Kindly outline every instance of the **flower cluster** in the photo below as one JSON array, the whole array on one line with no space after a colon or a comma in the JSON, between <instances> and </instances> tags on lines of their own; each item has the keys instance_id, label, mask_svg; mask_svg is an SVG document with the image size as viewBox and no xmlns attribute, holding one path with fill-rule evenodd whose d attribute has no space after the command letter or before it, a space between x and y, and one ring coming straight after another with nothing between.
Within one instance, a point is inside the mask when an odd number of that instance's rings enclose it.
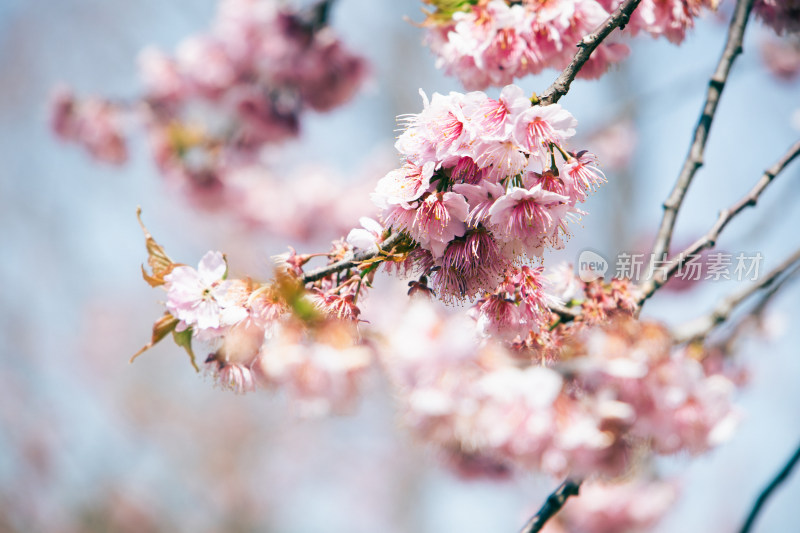
<instances>
[{"instance_id":1,"label":"flower cluster","mask_svg":"<svg viewBox=\"0 0 800 533\"><path fill-rule=\"evenodd\" d=\"M450 18L444 18L441 12L434 12L424 23L428 28L427 42L438 57L437 65L449 74L457 76L466 88L475 89L505 85L529 74L536 74L547 68L563 69L570 62L575 51L574 45L608 18L608 13L596 0L560 0L553 2L525 2L512 5L503 0L468 2L466 10L456 10ZM630 53L626 45L615 42L605 42L597 49L580 73L581 77L596 78L604 73L609 65L625 58Z\"/></svg>"},{"instance_id":2,"label":"flower cluster","mask_svg":"<svg viewBox=\"0 0 800 533\"><path fill-rule=\"evenodd\" d=\"M470 310L470 314L476 321L481 337L493 337L498 339L513 340L517 338L526 339L531 332L537 333L542 325L550 323L549 304L558 300L547 295L543 289L544 280L541 275L543 268L522 267L509 269L502 283L491 293L478 300Z\"/></svg>"},{"instance_id":3,"label":"flower cluster","mask_svg":"<svg viewBox=\"0 0 800 533\"><path fill-rule=\"evenodd\" d=\"M654 453L669 454L684 450L697 454L724 440L737 420L730 403L734 385L724 376L707 374L699 361L682 350L673 351L670 337L663 327L627 318L580 329L565 341L558 358L544 366L529 360L493 341L478 343L469 340L471 324L458 317L445 318L421 301L392 332L384 363L404 402L406 423L419 435L454 454L470 458L470 464L484 464L489 472L501 471L501 465L514 465L560 475L584 476L599 473L620 475L633 465L635 452L644 443L652 443Z\"/></svg>"},{"instance_id":4,"label":"flower cluster","mask_svg":"<svg viewBox=\"0 0 800 533\"><path fill-rule=\"evenodd\" d=\"M384 227L409 234L422 251L414 257L418 268L425 276L432 275L433 287L442 298L469 298L481 291L494 289L510 265L524 257L531 259L541 257L545 249L563 247L563 237L569 235L568 222L582 213L577 207L597 185L605 181L594 156L587 152L567 152L565 142L575 134L576 119L558 104L547 106L533 105L519 87L511 85L504 88L496 100L481 92L436 94L429 100L423 93L424 109L421 113L404 117L406 128L395 145L405 160L402 167L389 173L379 181L372 199L380 207Z\"/></svg>"},{"instance_id":5,"label":"flower cluster","mask_svg":"<svg viewBox=\"0 0 800 533\"><path fill-rule=\"evenodd\" d=\"M470 89L480 89L490 86L501 86L529 74L536 74L547 68L564 69L574 56L576 43L600 26L622 0L565 0L508 2L504 0L478 0L454 3L446 0L425 0L436 8L423 23L428 29L427 41L438 58L438 66L444 68L447 73L458 77L464 86ZM702 6L715 7L714 0L643 0L626 27L633 34L644 31L654 36L664 36L676 44L683 40L687 29L691 27ZM612 65L627 57L629 50L625 44L606 39L594 52L579 74L580 78L598 78Z\"/></svg>"},{"instance_id":6,"label":"flower cluster","mask_svg":"<svg viewBox=\"0 0 800 533\"><path fill-rule=\"evenodd\" d=\"M146 88L146 101L150 110L149 124L157 162L164 173L182 175L190 181L207 185L232 166L255 160L263 147L297 135L302 111L308 108L320 111L329 110L347 101L354 93L364 76L366 68L363 59L348 52L315 10L309 13L291 12L276 8L274 3L263 0L223 0L210 34L190 38L181 43L173 59L154 49L145 50L139 59ZM190 113L197 106L213 112L212 120L205 120L201 128L195 125L197 117Z\"/></svg>"},{"instance_id":7,"label":"flower cluster","mask_svg":"<svg viewBox=\"0 0 800 533\"><path fill-rule=\"evenodd\" d=\"M778 35L789 34L795 34L800 32L800 1L796 0L756 0L753 6L753 12L757 16L766 24L772 28Z\"/></svg>"},{"instance_id":8,"label":"flower cluster","mask_svg":"<svg viewBox=\"0 0 800 533\"><path fill-rule=\"evenodd\" d=\"M220 386L242 394L260 387L280 387L287 390L302 414L319 415L350 408L356 396L360 377L371 364L372 350L360 342L357 327L360 311L354 300L363 290L359 274L338 283L326 277L307 290L294 275L311 256L287 255L273 282L261 283L227 277L227 263L221 252L208 252L201 260L197 268L172 262L145 229L152 274L143 273L147 281L166 290L166 314L154 324L152 341L133 357L137 357L171 332L177 344L187 349L194 363L194 343L206 347L208 355L204 362L206 370ZM335 258L348 251L346 244L340 243L331 255Z\"/></svg>"},{"instance_id":9,"label":"flower cluster","mask_svg":"<svg viewBox=\"0 0 800 533\"><path fill-rule=\"evenodd\" d=\"M720 0L642 0L640 4L630 17L630 21L625 28L633 35L644 32L656 38L664 37L674 44L679 44L686 38L686 32L694 27L694 19L698 17L704 8L715 10ZM599 0L607 10L612 11L621 4L623 0Z\"/></svg>"},{"instance_id":10,"label":"flower cluster","mask_svg":"<svg viewBox=\"0 0 800 533\"><path fill-rule=\"evenodd\" d=\"M58 87L53 94L51 104L51 127L55 134L63 140L79 143L90 153L93 158L106 163L118 165L126 163L128 152L123 129L124 117L119 108L109 101L96 98L78 100L67 87Z\"/></svg>"},{"instance_id":11,"label":"flower cluster","mask_svg":"<svg viewBox=\"0 0 800 533\"><path fill-rule=\"evenodd\" d=\"M323 1L305 12L278 7L271 0L222 0L210 32L184 39L173 58L154 48L145 49L140 56L140 66L146 92L139 100L122 105L91 99L79 103L64 93L56 96L52 110L54 127L61 136L85 145L94 157L116 163L124 161L124 142L117 124L117 115L127 113L143 122L148 131L154 158L161 172L179 186L206 203L222 198L230 171L258 162L265 148L298 135L302 114L307 110L328 111L349 100L365 78L367 68L364 60L346 49L327 24L327 2Z\"/></svg>"}]
</instances>

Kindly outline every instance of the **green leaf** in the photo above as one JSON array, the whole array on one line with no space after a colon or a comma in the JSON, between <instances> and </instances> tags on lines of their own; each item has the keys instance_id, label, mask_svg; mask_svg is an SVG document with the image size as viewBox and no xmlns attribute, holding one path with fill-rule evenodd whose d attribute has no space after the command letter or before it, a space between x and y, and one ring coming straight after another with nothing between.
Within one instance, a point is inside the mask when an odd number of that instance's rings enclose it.
<instances>
[{"instance_id":1,"label":"green leaf","mask_svg":"<svg viewBox=\"0 0 800 533\"><path fill-rule=\"evenodd\" d=\"M180 332L173 330L173 334L174 342L179 346L184 348L190 357L191 364L198 373L200 370L196 362L196 359L192 349L192 328L188 328Z\"/></svg>"}]
</instances>

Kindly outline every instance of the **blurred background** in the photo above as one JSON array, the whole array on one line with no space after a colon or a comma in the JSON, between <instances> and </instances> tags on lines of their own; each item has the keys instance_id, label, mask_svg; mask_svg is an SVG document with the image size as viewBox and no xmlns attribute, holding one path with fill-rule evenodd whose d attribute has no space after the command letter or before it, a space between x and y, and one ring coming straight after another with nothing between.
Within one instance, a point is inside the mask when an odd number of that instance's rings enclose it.
<instances>
[{"instance_id":1,"label":"blurred background","mask_svg":"<svg viewBox=\"0 0 800 533\"><path fill-rule=\"evenodd\" d=\"M228 213L197 210L162 182L142 138L133 137L131 162L121 169L96 164L83 151L57 142L47 127L47 102L53 86L64 81L79 93L131 99L141 91L135 61L140 48L153 44L169 52L186 36L206 30L215 10L215 0L0 0L0 274L5 282L0 293L0 532L197 531L308 533L516 531L559 481L532 474L503 481L465 481L450 473L434 451L411 439L398 424L385 383L376 371L366 386L360 406L349 416L303 421L279 395L260 393L239 396L219 390L191 368L181 350L165 342L129 366L128 358L149 339L151 322L161 314L160 294L141 281L139 267L146 255L134 210L141 204L149 229L176 260L193 264L210 248L226 251L234 275L269 276L271 256L285 251L288 240L249 228ZM561 103L579 119L579 138L572 145L598 152L609 180L586 204L587 215L566 248L545 261L572 260L587 246L612 259L617 253L649 250L664 200L681 166L726 31L729 0L718 15L705 18L681 47L640 37L632 46L632 58L599 82L578 81ZM771 306L767 331L742 343L739 355L750 371L750 381L739 397L744 419L734 440L702 458L678 457L660 462L661 470L684 480L680 501L657 531L736 531L758 492L800 443L799 333L793 324L797 287L790 287ZM306 115L301 138L275 150L274 167L287 173L309 161L347 178L370 170L376 180L398 163L393 148L396 115L422 109L417 90L445 92L461 88L434 68L432 55L421 45L423 31L404 19L422 20L418 0L338 0L331 22L349 46L367 56L372 80L355 100L331 113ZM705 160L681 212L675 242L686 243L708 230L719 210L739 198L800 134L800 91L792 76L776 77L766 65L760 50L768 32L752 23L713 128ZM721 251L763 254L766 271L799 247L800 166L794 165L767 191L758 207L735 220L718 244ZM645 315L674 324L709 311L717 299L742 285L735 281L703 283L686 292L662 292L645 307ZM770 501L755 530L787 531L800 521L800 475L795 475ZM556 75L550 72L518 82L526 91L542 91ZM402 290L405 282L383 277L384 291Z\"/></svg>"}]
</instances>

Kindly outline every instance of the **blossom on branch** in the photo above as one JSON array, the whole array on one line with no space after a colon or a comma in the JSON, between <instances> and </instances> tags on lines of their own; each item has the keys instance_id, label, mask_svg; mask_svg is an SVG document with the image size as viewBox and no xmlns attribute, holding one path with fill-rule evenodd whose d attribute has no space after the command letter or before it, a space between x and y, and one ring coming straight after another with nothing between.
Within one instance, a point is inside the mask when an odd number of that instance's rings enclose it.
<instances>
[{"instance_id":1,"label":"blossom on branch","mask_svg":"<svg viewBox=\"0 0 800 533\"><path fill-rule=\"evenodd\" d=\"M272 0L222 0L209 31L182 40L172 56L152 47L142 51L138 60L144 87L143 95L125 102L94 98L77 99L66 88L55 92L51 106L51 126L59 137L82 145L95 159L115 164L125 163L127 153L121 125L122 117L145 127L154 161L162 175L197 204L207 208L226 207L249 220L260 219L249 212L246 197L259 192L256 186L244 187L240 176L261 163L265 151L299 134L303 115L309 110L324 112L342 105L353 97L367 76L366 60L347 49L328 25L320 10L280 7Z\"/></svg>"},{"instance_id":2,"label":"blossom on branch","mask_svg":"<svg viewBox=\"0 0 800 533\"><path fill-rule=\"evenodd\" d=\"M568 65L575 52L575 45L604 22L610 14L621 4L621 0L525 0L518 2L503 0L473 0L455 3L445 0L423 0L434 7L422 24L427 30L427 41L437 58L437 65L447 73L456 76L467 89L483 89L490 86L503 86L529 74L536 74L547 68L562 69ZM625 27L633 35L641 31L656 37L663 36L676 44L682 42L703 7L716 8L716 0L643 0ZM582 78L599 78L610 66L627 58L630 49L615 36L601 43L578 74Z\"/></svg>"},{"instance_id":3,"label":"blossom on branch","mask_svg":"<svg viewBox=\"0 0 800 533\"><path fill-rule=\"evenodd\" d=\"M446 317L421 300L413 305L389 336L389 343L382 359L404 405L404 420L417 435L448 450L460 450L469 457L481 457L492 463L544 471L560 476L585 476L600 472L617 477L634 466L634 449L640 454L642 443L652 443L654 454L670 454L685 450L697 454L725 441L735 425L736 415L731 406L732 383L723 375L706 373L699 361L672 347L671 339L663 327L626 318L601 325L586 325L566 331L556 356L545 362L529 351L515 351L493 335L480 342L464 340L470 329L460 316ZM519 312L510 311L511 320L518 320Z\"/></svg>"},{"instance_id":4,"label":"blossom on branch","mask_svg":"<svg viewBox=\"0 0 800 533\"><path fill-rule=\"evenodd\" d=\"M128 157L127 145L123 129L123 114L121 109L109 101L96 98L81 100L76 99L71 90L65 87L58 87L51 96L51 128L61 139L82 145L95 159L114 165L120 165L126 162Z\"/></svg>"},{"instance_id":5,"label":"blossom on branch","mask_svg":"<svg viewBox=\"0 0 800 533\"><path fill-rule=\"evenodd\" d=\"M520 88L512 85L504 88L497 100L481 92L434 94L430 99L423 93L424 110L419 114L402 116L399 120L407 126L395 145L406 161L400 169L392 171L379 181L373 199L382 211L382 219L387 229L408 234L430 256L424 256L428 266L416 269L430 278L435 291L446 300L471 298L482 291L492 291L512 264L541 257L545 249L563 247L563 238L569 236L568 223L584 213L575 207L605 178L596 166L596 158L588 152L568 153L565 142L575 134L576 119L558 104L544 107L533 105Z\"/></svg>"}]
</instances>

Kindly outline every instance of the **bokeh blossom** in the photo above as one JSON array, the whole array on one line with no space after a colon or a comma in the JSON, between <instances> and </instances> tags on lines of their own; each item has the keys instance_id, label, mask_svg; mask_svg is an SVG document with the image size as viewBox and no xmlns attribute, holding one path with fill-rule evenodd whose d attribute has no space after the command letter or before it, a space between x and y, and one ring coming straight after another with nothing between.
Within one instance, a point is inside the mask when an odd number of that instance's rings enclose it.
<instances>
[{"instance_id":1,"label":"bokeh blossom","mask_svg":"<svg viewBox=\"0 0 800 533\"><path fill-rule=\"evenodd\" d=\"M789 34L795 34L800 31L800 2L797 0L756 0L753 6L753 13L767 25L771 27L778 35Z\"/></svg>"},{"instance_id":2,"label":"bokeh blossom","mask_svg":"<svg viewBox=\"0 0 800 533\"><path fill-rule=\"evenodd\" d=\"M478 343L475 330L459 316L445 316L421 299L413 305L391 334L382 360L402 400L405 424L426 441L498 464L579 477L601 472L617 477L632 467L643 443L650 443L654 454L672 454L683 450L698 454L728 439L738 417L731 404L734 384L723 375L707 372L698 360L681 350L675 350L664 327L623 317L602 325L585 325L565 330L557 355L545 361L536 356L536 348L519 350L493 336ZM512 321L520 315L511 312Z\"/></svg>"},{"instance_id":3,"label":"bokeh blossom","mask_svg":"<svg viewBox=\"0 0 800 533\"><path fill-rule=\"evenodd\" d=\"M299 135L303 116L309 111L327 112L351 100L367 76L367 61L345 47L329 25L321 5L304 9L281 6L271 0L222 0L209 31L183 39L172 55L151 47L142 51L138 60L144 87L142 96L128 101L76 97L64 87L53 94L50 111L52 128L62 139L82 145L95 159L119 165L127 159L126 138L122 125L139 124L145 128L155 164L168 183L202 208L226 208L248 220L261 222L264 216L254 215L246 197L259 192L257 184L243 182L242 175L269 174L251 172L254 167L262 166L265 151Z\"/></svg>"}]
</instances>

